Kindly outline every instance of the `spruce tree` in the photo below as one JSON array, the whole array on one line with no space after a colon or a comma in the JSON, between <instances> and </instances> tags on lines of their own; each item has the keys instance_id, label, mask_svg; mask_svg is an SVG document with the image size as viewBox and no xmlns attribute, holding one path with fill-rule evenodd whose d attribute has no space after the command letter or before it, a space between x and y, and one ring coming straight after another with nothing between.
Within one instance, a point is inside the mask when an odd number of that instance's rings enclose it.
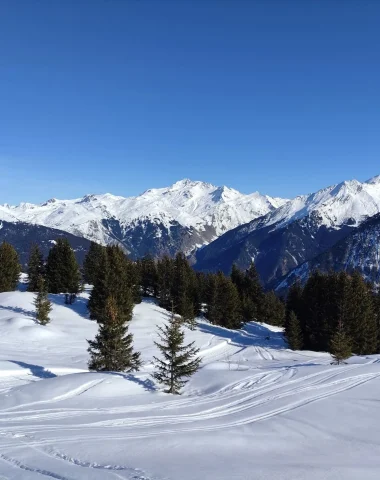
<instances>
[{"instance_id":1,"label":"spruce tree","mask_svg":"<svg viewBox=\"0 0 380 480\"><path fill-rule=\"evenodd\" d=\"M86 256L83 264L83 268L84 278L85 282L89 284L94 285L98 276L101 272L100 273L102 255L103 255L105 249L106 248L94 242L91 242L89 250Z\"/></svg>"},{"instance_id":2,"label":"spruce tree","mask_svg":"<svg viewBox=\"0 0 380 480\"><path fill-rule=\"evenodd\" d=\"M277 326L281 326L284 324L285 316L285 306L281 299L277 297L274 291L269 291L263 295L263 299L260 308L260 315L259 320L266 323Z\"/></svg>"},{"instance_id":3,"label":"spruce tree","mask_svg":"<svg viewBox=\"0 0 380 480\"><path fill-rule=\"evenodd\" d=\"M34 304L36 308L36 319L40 325L47 325L50 321L49 314L52 308L52 305L48 298L48 291L46 281L41 275L37 281L38 285L38 292L35 299Z\"/></svg>"},{"instance_id":4,"label":"spruce tree","mask_svg":"<svg viewBox=\"0 0 380 480\"><path fill-rule=\"evenodd\" d=\"M366 283L359 272L354 272L352 276L351 286L350 313L349 333L353 341L352 348L354 353L359 355L372 354L376 353L377 347L378 327L373 294L371 286Z\"/></svg>"},{"instance_id":5,"label":"spruce tree","mask_svg":"<svg viewBox=\"0 0 380 480\"><path fill-rule=\"evenodd\" d=\"M300 323L294 311L291 311L289 315L289 319L287 323L287 328L285 332L285 335L290 348L290 349L295 350L301 350L303 345L303 337Z\"/></svg>"},{"instance_id":6,"label":"spruce tree","mask_svg":"<svg viewBox=\"0 0 380 480\"><path fill-rule=\"evenodd\" d=\"M350 337L346 334L343 323L342 321L339 321L336 331L332 337L330 343L330 353L334 360L334 363L340 364L341 363L352 355L351 351L351 341Z\"/></svg>"},{"instance_id":7,"label":"spruce tree","mask_svg":"<svg viewBox=\"0 0 380 480\"><path fill-rule=\"evenodd\" d=\"M218 325L231 329L239 329L242 325L241 303L238 292L236 287L229 277L227 277L220 271L215 278L215 295L212 315L210 321Z\"/></svg>"},{"instance_id":8,"label":"spruce tree","mask_svg":"<svg viewBox=\"0 0 380 480\"><path fill-rule=\"evenodd\" d=\"M3 242L0 246L0 292L14 291L17 287L21 271L21 267L19 263L18 255L16 251L13 246L6 242Z\"/></svg>"},{"instance_id":9,"label":"spruce tree","mask_svg":"<svg viewBox=\"0 0 380 480\"><path fill-rule=\"evenodd\" d=\"M39 289L40 278L44 273L44 264L42 252L37 244L34 244L31 248L28 263L28 291L33 292L37 292Z\"/></svg>"},{"instance_id":10,"label":"spruce tree","mask_svg":"<svg viewBox=\"0 0 380 480\"><path fill-rule=\"evenodd\" d=\"M108 277L109 275L109 265L107 251L105 248L100 254L99 263L99 270L95 280L93 288L92 288L88 304L89 313L92 320L95 320L102 317L105 309L107 300L111 295L111 290L109 287Z\"/></svg>"},{"instance_id":11,"label":"spruce tree","mask_svg":"<svg viewBox=\"0 0 380 480\"><path fill-rule=\"evenodd\" d=\"M119 313L117 303L113 296L108 297L104 311L100 317L96 319L99 324L99 329L98 333L93 341L88 341L89 345L88 352L90 353L89 370L104 371L127 372L137 371L141 367L140 352L133 352L133 335L128 332L128 325Z\"/></svg>"},{"instance_id":12,"label":"spruce tree","mask_svg":"<svg viewBox=\"0 0 380 480\"><path fill-rule=\"evenodd\" d=\"M180 319L176 318L174 312L172 312L171 318L168 324L163 327L158 327L159 333L158 333L161 343L155 342L162 355L163 359L154 357L156 370L152 375L154 379L167 387L166 393L179 394L182 387L187 383L186 379L193 375L199 368L202 359L197 356L199 349L194 346L194 342L184 346L184 332L181 328L181 323Z\"/></svg>"},{"instance_id":13,"label":"spruce tree","mask_svg":"<svg viewBox=\"0 0 380 480\"><path fill-rule=\"evenodd\" d=\"M172 300L172 290L174 278L174 263L169 257L165 255L158 261L157 266L157 286L159 301L159 306L163 308L168 310L171 308Z\"/></svg>"},{"instance_id":14,"label":"spruce tree","mask_svg":"<svg viewBox=\"0 0 380 480\"><path fill-rule=\"evenodd\" d=\"M46 268L46 276L48 284L49 293L60 293L77 294L80 288L81 280L80 270L73 251L68 240L65 238L59 238L51 249L48 256Z\"/></svg>"},{"instance_id":15,"label":"spruce tree","mask_svg":"<svg viewBox=\"0 0 380 480\"><path fill-rule=\"evenodd\" d=\"M171 291L171 296L174 307L174 311L180 315L183 319L191 328L195 328L195 316L193 299L194 297L193 293L195 286L195 275L186 258L182 253L178 253L173 264L173 279Z\"/></svg>"},{"instance_id":16,"label":"spruce tree","mask_svg":"<svg viewBox=\"0 0 380 480\"><path fill-rule=\"evenodd\" d=\"M152 296L156 297L158 292L157 291L157 268L156 264L154 260L151 256L145 256L138 262L140 269L140 273L142 292L143 296Z\"/></svg>"}]
</instances>

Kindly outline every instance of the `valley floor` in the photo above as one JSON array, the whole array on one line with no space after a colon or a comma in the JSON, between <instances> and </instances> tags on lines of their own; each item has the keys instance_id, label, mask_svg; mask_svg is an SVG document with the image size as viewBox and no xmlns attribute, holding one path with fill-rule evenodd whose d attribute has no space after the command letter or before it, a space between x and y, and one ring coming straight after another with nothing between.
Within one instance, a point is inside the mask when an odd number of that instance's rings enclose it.
<instances>
[{"instance_id":1,"label":"valley floor","mask_svg":"<svg viewBox=\"0 0 380 480\"><path fill-rule=\"evenodd\" d=\"M88 319L86 310L87 294L82 294L74 306L65 306L61 296L50 296L54 304L51 324L45 327L35 324L33 317L33 294L21 292L0 293L0 479L34 479L81 480L85 479L160 480L303 480L378 479L380 470L380 357L353 357L346 366L331 366L329 355L312 352L292 352L285 347L280 329L251 322L242 332L232 332L200 320L196 331L186 331L187 340L197 342L203 358L202 368L188 383L181 397L163 394L151 379L153 355L158 353L153 343L156 338L156 325L163 324L169 314L148 300L135 307L131 328L137 350L141 351L144 364L142 371L134 375L87 372L87 340L95 336L97 325Z\"/></svg>"}]
</instances>

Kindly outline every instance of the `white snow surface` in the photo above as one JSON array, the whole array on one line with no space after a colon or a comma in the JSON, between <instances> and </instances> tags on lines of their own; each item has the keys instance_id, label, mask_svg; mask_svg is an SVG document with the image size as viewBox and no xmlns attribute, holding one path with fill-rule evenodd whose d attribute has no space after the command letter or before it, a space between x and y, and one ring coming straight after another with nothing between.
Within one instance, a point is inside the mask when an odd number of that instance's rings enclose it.
<instances>
[{"instance_id":1,"label":"white snow surface","mask_svg":"<svg viewBox=\"0 0 380 480\"><path fill-rule=\"evenodd\" d=\"M298 196L292 200L285 203L277 209L267 214L264 219L260 222L259 227L276 224L276 228L280 228L296 220L301 219L311 214L315 215L321 225L334 228L338 228L344 224L359 225L363 220L380 212L380 175L365 182L360 182L356 180L347 181L334 185L328 187L311 194ZM255 230L258 227L255 221L247 229Z\"/></svg>"},{"instance_id":2,"label":"white snow surface","mask_svg":"<svg viewBox=\"0 0 380 480\"><path fill-rule=\"evenodd\" d=\"M126 198L109 194L87 195L82 198L70 200L51 199L39 206L24 202L17 206L4 205L0 206L0 220L11 221L20 221L55 228L105 244L110 242L109 234L102 224L102 219L118 220L123 227L133 226L137 221L150 221L162 224L168 229L174 220L186 227L192 227L203 232L207 226L214 227L217 236L233 228L266 214L284 204L288 200L261 195L257 192L247 195L227 187L217 187L208 183L184 179L166 188L150 189L138 196Z\"/></svg>"},{"instance_id":3,"label":"white snow surface","mask_svg":"<svg viewBox=\"0 0 380 480\"><path fill-rule=\"evenodd\" d=\"M136 307L130 329L144 362L142 370L136 374L92 373L87 371L87 340L94 337L98 325L88 319L86 311L88 292L81 295L73 306L65 306L61 296L53 294L52 322L45 328L34 323L33 294L26 292L0 293L0 479L112 480L213 480L337 480L378 479L380 469L379 406L380 390L380 360L378 356L352 357L346 366L332 366L328 353L294 352L287 349L280 329L251 321L242 331L231 331L211 325L200 318L195 331L186 330L186 341L195 341L201 350L202 367L190 380L180 397L164 394L151 378L153 355L157 354L155 326L164 324L169 314L148 299Z\"/></svg>"}]
</instances>

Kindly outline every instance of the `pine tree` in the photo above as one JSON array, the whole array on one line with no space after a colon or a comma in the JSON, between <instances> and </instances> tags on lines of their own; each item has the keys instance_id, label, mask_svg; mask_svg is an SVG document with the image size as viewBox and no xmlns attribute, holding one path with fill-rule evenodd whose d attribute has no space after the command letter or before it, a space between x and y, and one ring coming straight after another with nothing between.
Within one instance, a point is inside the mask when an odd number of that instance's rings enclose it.
<instances>
[{"instance_id":1,"label":"pine tree","mask_svg":"<svg viewBox=\"0 0 380 480\"><path fill-rule=\"evenodd\" d=\"M109 275L109 265L107 251L105 248L100 254L99 263L99 270L95 280L93 288L92 288L88 304L89 313L92 320L95 320L102 317L105 309L107 300L111 295L111 291L109 287L108 279Z\"/></svg>"},{"instance_id":2,"label":"pine tree","mask_svg":"<svg viewBox=\"0 0 380 480\"><path fill-rule=\"evenodd\" d=\"M80 270L73 251L67 239L65 238L59 238L51 249L48 256L46 268L46 276L48 284L49 293L62 293L77 294L80 288L81 280Z\"/></svg>"},{"instance_id":3,"label":"pine tree","mask_svg":"<svg viewBox=\"0 0 380 480\"><path fill-rule=\"evenodd\" d=\"M294 311L291 311L289 315L289 319L287 324L287 328L285 332L285 335L288 342L289 346L292 350L301 350L303 345L303 337L300 323Z\"/></svg>"},{"instance_id":4,"label":"pine tree","mask_svg":"<svg viewBox=\"0 0 380 480\"><path fill-rule=\"evenodd\" d=\"M171 308L172 298L172 289L174 277L174 263L169 257L165 255L158 261L157 266L157 285L159 301L159 306L163 308L168 310Z\"/></svg>"},{"instance_id":5,"label":"pine tree","mask_svg":"<svg viewBox=\"0 0 380 480\"><path fill-rule=\"evenodd\" d=\"M50 322L49 314L52 308L52 305L48 298L48 291L46 282L41 275L38 280L38 292L35 299L34 304L36 308L36 318L39 324L45 325Z\"/></svg>"},{"instance_id":6,"label":"pine tree","mask_svg":"<svg viewBox=\"0 0 380 480\"><path fill-rule=\"evenodd\" d=\"M268 291L270 292L265 293L263 297L262 303L260 307L260 315L259 320L266 323L277 326L281 326L284 324L285 316L285 306L283 302L276 295L273 291Z\"/></svg>"},{"instance_id":7,"label":"pine tree","mask_svg":"<svg viewBox=\"0 0 380 480\"><path fill-rule=\"evenodd\" d=\"M156 369L152 376L156 380L167 387L166 393L179 394L181 388L188 382L184 379L193 375L199 368L201 360L197 355L200 350L194 346L194 342L184 346L184 332L181 328L181 321L176 317L173 311L168 324L163 327L158 327L159 332L159 336L161 343L155 342L163 357L164 360L154 357Z\"/></svg>"},{"instance_id":8,"label":"pine tree","mask_svg":"<svg viewBox=\"0 0 380 480\"><path fill-rule=\"evenodd\" d=\"M238 329L242 326L241 303L238 292L236 287L229 277L227 277L220 271L215 278L215 295L212 315L210 321L218 325L231 329Z\"/></svg>"},{"instance_id":9,"label":"pine tree","mask_svg":"<svg viewBox=\"0 0 380 480\"><path fill-rule=\"evenodd\" d=\"M0 246L0 292L14 291L17 287L21 271L21 267L19 263L18 255L16 251L13 246L6 242L3 242Z\"/></svg>"},{"instance_id":10,"label":"pine tree","mask_svg":"<svg viewBox=\"0 0 380 480\"><path fill-rule=\"evenodd\" d=\"M174 311L179 314L188 325L193 329L195 326L195 318L193 298L194 298L193 292L195 287L195 275L186 258L182 253L178 253L174 261L173 268L173 279L171 291L171 296L174 306Z\"/></svg>"},{"instance_id":11,"label":"pine tree","mask_svg":"<svg viewBox=\"0 0 380 480\"><path fill-rule=\"evenodd\" d=\"M40 277L44 275L44 264L42 252L37 244L34 244L31 248L28 263L28 291L33 292L38 292L39 288Z\"/></svg>"},{"instance_id":12,"label":"pine tree","mask_svg":"<svg viewBox=\"0 0 380 480\"><path fill-rule=\"evenodd\" d=\"M86 256L83 264L84 280L89 284L94 285L98 276L101 272L100 273L102 255L103 255L105 249L106 248L94 242L91 242L89 250Z\"/></svg>"},{"instance_id":13,"label":"pine tree","mask_svg":"<svg viewBox=\"0 0 380 480\"><path fill-rule=\"evenodd\" d=\"M154 260L151 256L144 256L138 263L140 267L140 272L142 292L145 297L151 295L155 297L157 296L157 268L156 264Z\"/></svg>"},{"instance_id":14,"label":"pine tree","mask_svg":"<svg viewBox=\"0 0 380 480\"><path fill-rule=\"evenodd\" d=\"M290 287L286 299L285 310L284 333L287 338L291 333L293 326L290 327L291 317L292 312L298 320L301 331L302 339L301 344L303 344L304 329L302 322L302 297L303 289L301 284L298 280Z\"/></svg>"},{"instance_id":15,"label":"pine tree","mask_svg":"<svg viewBox=\"0 0 380 480\"><path fill-rule=\"evenodd\" d=\"M336 331L332 337L330 343L330 353L334 360L334 363L340 364L341 363L352 355L351 350L351 340L345 331L344 326L342 321L339 321Z\"/></svg>"},{"instance_id":16,"label":"pine tree","mask_svg":"<svg viewBox=\"0 0 380 480\"><path fill-rule=\"evenodd\" d=\"M350 313L350 321L348 327L349 333L353 341L352 348L355 353L359 355L370 354L376 353L377 349L378 328L372 287L366 283L359 272L355 272L352 276L351 284Z\"/></svg>"},{"instance_id":17,"label":"pine tree","mask_svg":"<svg viewBox=\"0 0 380 480\"><path fill-rule=\"evenodd\" d=\"M117 303L113 296L108 297L104 311L101 317L97 318L99 325L99 331L94 341L88 341L89 345L88 352L90 353L89 370L104 371L127 372L136 371L141 367L140 352L133 352L133 335L128 333L128 325L119 313Z\"/></svg>"},{"instance_id":18,"label":"pine tree","mask_svg":"<svg viewBox=\"0 0 380 480\"><path fill-rule=\"evenodd\" d=\"M112 296L117 305L118 315L122 318L123 322L131 321L134 304L130 278L128 268L128 262L122 250L117 246L108 246L102 253L99 262L100 267L98 275L91 293L88 305L91 319L97 320L103 317L107 302L108 297Z\"/></svg>"}]
</instances>

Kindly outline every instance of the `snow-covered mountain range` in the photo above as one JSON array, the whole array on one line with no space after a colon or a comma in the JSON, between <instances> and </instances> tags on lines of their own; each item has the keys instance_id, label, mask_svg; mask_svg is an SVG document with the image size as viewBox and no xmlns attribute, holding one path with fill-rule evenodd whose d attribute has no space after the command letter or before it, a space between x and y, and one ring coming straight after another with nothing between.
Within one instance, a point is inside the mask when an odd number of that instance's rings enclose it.
<instances>
[{"instance_id":1,"label":"snow-covered mountain range","mask_svg":"<svg viewBox=\"0 0 380 480\"><path fill-rule=\"evenodd\" d=\"M0 205L0 220L3 226L2 237L7 236L7 230L23 239L21 251L25 255L29 248L31 233L24 225L30 225L42 227L32 233L47 242L53 230L46 231L42 229L55 229L72 234L75 245L80 245L80 239L92 240L102 244L116 243L122 246L133 259L149 254L159 256L165 253L174 256L179 250L195 258L195 267L200 270L209 271L223 270L228 274L233 263L244 269L254 260L265 285L275 287L290 271L328 251L370 218L380 213L380 175L365 182L353 180L330 186L311 194L298 196L291 200L270 197L257 192L247 195L227 187L219 187L199 181L182 180L166 188L151 189L135 197L122 197L109 194L89 195L73 200L61 200L53 199L38 205L23 203L17 206ZM355 242L356 250L360 249L360 243ZM18 234L28 231L23 237Z\"/></svg>"},{"instance_id":2,"label":"snow-covered mountain range","mask_svg":"<svg viewBox=\"0 0 380 480\"><path fill-rule=\"evenodd\" d=\"M87 195L82 198L71 200L62 200L52 199L40 205L25 203L16 206L4 205L0 206L0 220L11 222L24 222L59 229L103 244L120 243L132 257L138 257L149 253L156 255L163 253L173 254L180 250L188 253L212 241L229 230L275 210L286 202L286 200L262 195L258 192L246 195L227 187L217 187L208 183L184 179L169 187L148 190L139 196L126 198L109 194L97 195Z\"/></svg>"},{"instance_id":3,"label":"snow-covered mountain range","mask_svg":"<svg viewBox=\"0 0 380 480\"><path fill-rule=\"evenodd\" d=\"M364 221L380 212L380 175L362 183L356 180L348 181L322 189L312 194L299 196L265 215L230 231L197 253L197 268L204 270L216 270L221 269L226 272L230 270L232 262L245 269L253 259L265 284L274 283L294 268L325 251L347 235Z\"/></svg>"}]
</instances>

